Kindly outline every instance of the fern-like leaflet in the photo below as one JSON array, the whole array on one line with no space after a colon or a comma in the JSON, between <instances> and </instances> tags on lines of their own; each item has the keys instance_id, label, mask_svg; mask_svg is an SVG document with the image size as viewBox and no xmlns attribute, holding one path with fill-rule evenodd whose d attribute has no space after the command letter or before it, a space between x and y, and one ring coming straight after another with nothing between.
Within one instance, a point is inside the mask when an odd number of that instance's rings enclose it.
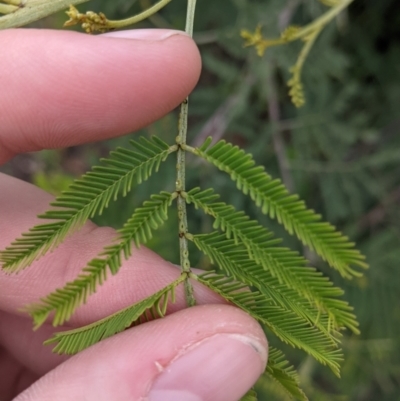
<instances>
[{"instance_id":1,"label":"fern-like leaflet","mask_svg":"<svg viewBox=\"0 0 400 401\"><path fill-rule=\"evenodd\" d=\"M340 330L346 327L357 333L357 323L351 307L341 299L342 292L319 272L307 265L307 261L296 252L280 246L281 240L274 238L273 233L231 206L219 201L213 191L196 188L188 191L182 190L154 195L138 209L119 231L119 237L114 244L107 246L99 256L89 262L77 278L26 309L38 328L54 311L53 324L60 325L69 319L77 308L105 281L108 273L117 274L123 260L130 257L134 248L146 243L153 233L167 218L168 209L175 198L186 204L192 204L214 218L214 228L223 232L193 235L184 231L179 233L193 243L225 273L224 277L212 271L199 276L183 271L179 279L152 296L111 316L83 328L57 334L46 343L57 343L55 351L61 353L75 353L130 326L149 319L164 316L170 297L179 283L187 283L188 276L193 278L247 312L261 323L271 335L275 335L282 341L305 351L321 363L330 367L337 376L342 355L338 347ZM351 265L365 267L362 255L339 233L329 224L320 222L320 216L306 209L304 203L289 194L278 180L272 180L261 167L255 167L252 157L236 147L222 141L209 149L209 142L197 149L181 144L170 146L157 138L134 140L134 151L119 149L99 167L95 167L52 204L60 210L52 210L42 215L58 220L54 225L46 224L34 228L0 254L0 260L7 271L15 271L41 256L47 249L52 249L69 233L83 224L85 219L103 210L111 200L130 191L134 181L146 180L171 153L179 149L186 149L204 158L229 174L243 192L248 194L270 217L275 217L291 232L312 248L346 277L358 274ZM299 388L296 375L278 351L271 350L269 366L265 374L274 378L290 395L302 400L307 399ZM254 401L255 392L249 392L245 397Z\"/></svg>"},{"instance_id":2,"label":"fern-like leaflet","mask_svg":"<svg viewBox=\"0 0 400 401\"><path fill-rule=\"evenodd\" d=\"M62 288L55 291L42 299L40 303L30 305L25 309L32 317L37 329L47 318L54 309L53 326L61 325L69 319L78 307L87 301L88 297L96 291L97 286L102 284L106 279L108 270L115 276L122 264L122 255L126 260L132 255L132 242L137 247L151 239L154 230L158 229L168 219L168 208L173 200L177 195L173 193L162 192L158 195L152 195L151 200L144 202L143 206L136 209L131 217L118 232L119 236L116 244L105 247L99 257L91 260L76 279L68 283Z\"/></svg>"},{"instance_id":3,"label":"fern-like leaflet","mask_svg":"<svg viewBox=\"0 0 400 401\"><path fill-rule=\"evenodd\" d=\"M240 281L258 289L265 297L266 302L272 305L278 305L284 310L296 315L306 323L315 326L325 334L329 339L333 339L330 330L329 320L326 315L320 316L315 308L310 305L308 301L289 288L281 284L266 271L249 259L247 251L242 245L235 244L233 240L227 240L224 236L215 232L210 234L197 235L193 237L193 241L200 250L209 257L212 262L217 264L225 273Z\"/></svg>"},{"instance_id":4,"label":"fern-like leaflet","mask_svg":"<svg viewBox=\"0 0 400 401\"><path fill-rule=\"evenodd\" d=\"M334 328L346 327L357 333L359 332L356 318L347 302L337 298L344 294L341 289L333 286L332 282L320 272L313 268L307 266L307 260L295 252L287 248L276 246L281 243L281 239L275 239L272 233L256 221L252 220L241 211L236 211L234 207L223 202L215 202L220 197L211 189L202 191L196 188L186 193L186 200L215 218L214 228L224 231L228 239L233 238L236 244L241 243L247 248L248 257L260 265L282 284L298 292L323 313L327 313L332 321Z\"/></svg>"},{"instance_id":5,"label":"fern-like leaflet","mask_svg":"<svg viewBox=\"0 0 400 401\"><path fill-rule=\"evenodd\" d=\"M134 304L92 324L76 329L57 333L44 344L51 344L55 343L54 352L71 355L79 352L88 347L117 333L121 332L127 328L153 319L165 316L169 302L175 303L175 288L185 280L185 275L181 275L177 280L156 293Z\"/></svg>"},{"instance_id":6,"label":"fern-like leaflet","mask_svg":"<svg viewBox=\"0 0 400 401\"><path fill-rule=\"evenodd\" d=\"M260 378L263 380L270 378L278 383L283 389L285 391L291 395L291 396L300 401L307 401L308 399L304 393L299 387L299 380L297 372L295 370L286 359L283 353L279 350L273 347L269 347L269 354L268 358L269 362L264 375Z\"/></svg>"},{"instance_id":7,"label":"fern-like leaflet","mask_svg":"<svg viewBox=\"0 0 400 401\"><path fill-rule=\"evenodd\" d=\"M194 237L194 242L211 260L232 277L221 276L214 273L207 273L199 277L199 281L206 285L226 299L243 309L265 326L282 341L293 346L304 350L321 363L330 367L339 376L339 361L343 359L337 345L337 340L323 329L326 320L317 326L306 320L299 310L302 306L298 307L291 302L286 305L282 301L287 289L277 288L272 284L259 285L252 292L246 291L247 286L256 284L255 280L249 278L246 270L249 266L244 263L243 254L230 251L226 254L222 249L225 245L212 235L199 235ZM281 298L277 298L276 294L280 294ZM290 309L291 305L297 309ZM221 248L217 246L222 244Z\"/></svg>"},{"instance_id":8,"label":"fern-like leaflet","mask_svg":"<svg viewBox=\"0 0 400 401\"><path fill-rule=\"evenodd\" d=\"M222 141L211 147L211 138L197 149L186 145L188 107L186 99L182 104L176 144L170 146L158 138L131 141L132 149L118 149L99 166L87 173L51 204L54 208L38 217L49 221L31 229L0 253L0 262L5 272L17 272L57 247L67 235L80 228L86 220L99 214L120 195L125 196L136 182L146 180L173 151L178 153L176 188L174 193L155 195L135 212L119 232L119 237L116 243L106 247L100 255L88 263L78 278L27 308L37 327L54 311L53 325L63 324L73 313L107 278L107 273L117 274L124 258L129 258L134 247L146 243L153 233L167 218L167 210L174 198L178 200L179 233L182 270L179 278L153 295L110 316L82 328L57 334L45 343L56 344L54 351L61 353L73 354L134 325L165 315L170 301L174 302L176 286L184 283L188 304L194 304L189 278L195 279L247 312L283 341L295 347L301 348L339 375L339 363L342 359L338 344L339 330L346 327L357 333L357 323L351 307L339 298L343 291L334 287L328 279L307 264L306 260L290 249L279 247L280 239L274 239L272 233L231 206L217 200L211 190L185 192L185 150L203 158L230 175L240 189L252 199L263 212L283 225L289 233L295 235L345 277L350 278L362 274L355 268L366 268L364 258L342 234L312 211L295 195L291 195L279 180L274 180L260 167L256 167L252 156L237 147ZM304 28L289 27L277 43L303 38L306 42L293 72L294 76L290 84L294 100L299 106L303 101L300 73L304 59L322 28L353 0L319 0L324 4L336 8ZM261 380L269 376L276 380L289 395L303 401L308 399L299 388L298 377L280 351L270 347L268 367ZM215 219L214 228L224 232L197 235L187 234L186 203L192 203ZM226 275L208 272L199 276L191 273L187 240L192 240ZM122 22L110 21L102 14L89 13L81 14L72 6L67 24L82 22L86 31L124 26ZM10 10L18 17L12 23L12 16L1 17L0 28L18 26L55 11L61 6L50 3L39 13L30 13L28 6ZM140 14L124 21L139 22L162 8L171 0L162 0ZM185 33L192 35L196 0L189 0ZM245 34L253 45L264 46L259 28L255 34ZM243 397L242 401L257 401L257 395L252 389Z\"/></svg>"},{"instance_id":9,"label":"fern-like leaflet","mask_svg":"<svg viewBox=\"0 0 400 401\"><path fill-rule=\"evenodd\" d=\"M203 158L214 165L219 169L229 174L232 180L236 182L237 186L244 194L248 194L264 214L268 214L272 218L276 218L286 229L291 235L295 234L302 242L313 250L333 267L338 270L343 277L348 278L361 275L360 271L356 270L351 266L367 268L363 255L359 252L349 240L328 223L321 221L321 216L306 207L304 201L299 200L298 195L291 195L279 179L274 179L266 173L262 166L255 166L255 162L251 155L246 153L241 149L222 140L210 147L212 139L208 138L201 147L195 148L185 145L186 150Z\"/></svg>"},{"instance_id":10,"label":"fern-like leaflet","mask_svg":"<svg viewBox=\"0 0 400 401\"><path fill-rule=\"evenodd\" d=\"M102 160L103 165L97 166L77 180L50 205L54 208L37 217L47 220L57 220L53 222L35 226L16 240L10 246L0 253L0 262L6 272L16 272L24 269L47 252L55 249L69 234L78 229L89 219L101 214L111 201L116 199L120 193L124 196L130 191L134 182L140 183L150 177L154 171L158 171L161 162L165 161L169 154L177 150L177 145L170 146L160 139L154 137L150 140L143 137L136 141L129 141L133 149L120 148L110 153L110 158Z\"/></svg>"}]
</instances>

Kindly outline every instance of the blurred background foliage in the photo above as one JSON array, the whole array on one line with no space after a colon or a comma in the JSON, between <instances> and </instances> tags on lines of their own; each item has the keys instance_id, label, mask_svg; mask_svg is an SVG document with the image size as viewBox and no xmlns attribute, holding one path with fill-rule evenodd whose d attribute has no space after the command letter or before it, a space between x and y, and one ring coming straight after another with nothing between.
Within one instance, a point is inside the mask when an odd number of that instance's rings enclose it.
<instances>
[{"instance_id":1,"label":"blurred background foliage","mask_svg":"<svg viewBox=\"0 0 400 401\"><path fill-rule=\"evenodd\" d=\"M291 191L299 193L307 203L354 240L367 256L370 268L362 278L345 283L313 255L304 250L313 263L346 289L346 297L355 308L361 325L361 336L344 336L345 359L341 380L299 351L285 349L287 356L299 370L302 385L312 401L395 401L400 399L400 275L397 270L400 259L400 112L400 14L397 0L357 0L323 32L306 61L303 76L307 103L299 110L291 104L286 83L289 78L289 67L295 63L301 44L295 43L282 47L268 49L263 58L258 57L253 49L245 49L239 32L243 27L252 31L260 23L265 37L276 37L289 24L305 25L328 9L316 0L200 0L198 4L195 39L202 53L203 71L199 84L191 97L189 143L198 144L210 135L217 139L223 138L249 150L271 175L282 178ZM55 195L66 188L73 178L83 173L115 147L128 145L129 135L110 141L78 147L18 156L1 170L36 184ZM291 246L304 252L300 245L275 224L259 213L247 199L236 190L233 183L214 169L193 159L189 159L188 187L214 187L223 199L268 225ZM156 191L174 189L174 163L172 159L156 176L110 207L96 223L120 227L133 210ZM93 0L78 9L105 12L109 18L120 19L138 12L152 4L151 0ZM186 0L175 0L160 13L138 27L167 27L182 29L184 25ZM178 262L177 238L170 233L178 229L172 212L170 220L149 245L170 261ZM157 135L172 143L177 133L177 115L175 111L142 131L142 135ZM190 208L190 226L192 233L210 229L213 222ZM273 384L258 387L260 401L286 399ZM60 28L67 17L61 13L36 23L35 27ZM192 251L192 265L208 268L208 262Z\"/></svg>"}]
</instances>

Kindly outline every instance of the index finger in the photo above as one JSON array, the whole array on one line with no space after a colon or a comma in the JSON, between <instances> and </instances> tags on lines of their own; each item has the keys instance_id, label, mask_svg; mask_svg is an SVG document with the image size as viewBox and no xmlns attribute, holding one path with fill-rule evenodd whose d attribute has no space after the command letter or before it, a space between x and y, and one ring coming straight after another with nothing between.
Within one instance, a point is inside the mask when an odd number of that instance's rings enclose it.
<instances>
[{"instance_id":1,"label":"index finger","mask_svg":"<svg viewBox=\"0 0 400 401\"><path fill-rule=\"evenodd\" d=\"M11 30L0 32L2 55L0 62L0 86L0 146L0 160L9 157L12 153L71 145L105 138L138 128L159 117L182 101L197 81L200 66L197 48L189 37L177 31L163 30L142 30L115 32L106 36L91 36L70 32L39 30ZM0 295L0 308L7 302L7 311L11 311L61 285L68 279L72 279L77 273L104 245L112 240L116 233L106 229L98 230L90 224L60 247L56 253L48 255L39 263L41 271L31 277L29 272L6 280L4 288ZM0 175L0 202L2 214L0 221L0 243L4 248L17 236L38 222L35 216L47 208L51 197L29 185ZM136 252L137 257L147 251L145 259L153 266L164 264L169 272L171 266L146 250ZM26 287L23 291L17 291L22 282ZM40 285L32 286L39 276ZM51 270L43 275L46 266ZM5 279L0 273L0 281Z\"/></svg>"},{"instance_id":2,"label":"index finger","mask_svg":"<svg viewBox=\"0 0 400 401\"><path fill-rule=\"evenodd\" d=\"M49 322L44 324L38 332L31 332L32 324L26 316L18 316L17 311L28 304L34 303L56 289L64 286L66 282L75 279L85 265L101 251L103 247L110 244L115 238L115 231L109 228L99 228L89 221L80 231L70 236L53 252L46 255L19 274L6 275L0 268L0 343L24 365L36 372L42 374L64 360L51 354L51 348L40 347L44 339L48 338L53 330ZM102 318L153 294L175 280L181 274L178 268L160 257L148 249L142 247L134 250L132 257L124 262L119 272L114 277L108 274L108 278L102 286L98 286L96 293L89 297L87 304L79 307L67 325L76 327L84 325ZM0 208L2 215L0 222L0 249L4 249L14 238L38 222L36 215L46 209L51 196L29 184L0 173ZM196 301L200 304L223 302L219 296L198 283L194 283ZM186 307L183 288L177 288L176 303L169 307L169 313Z\"/></svg>"},{"instance_id":3,"label":"index finger","mask_svg":"<svg viewBox=\"0 0 400 401\"><path fill-rule=\"evenodd\" d=\"M174 108L187 96L197 81L200 69L200 61L198 52L191 38L174 31L140 31L119 33L120 38L103 36L94 37L70 32L23 30L0 31L1 54L0 69L0 164L17 153L73 145L113 137L142 127ZM13 341L18 333L18 318L12 315L18 308L35 301L74 278L85 264L116 236L111 229L99 229L89 222L80 232L70 238L53 253L46 256L25 272L17 276L7 276L0 270L0 307L3 323L10 318L1 339L3 343L10 342L8 349L21 347L21 342ZM111 278L75 316L71 324L81 325L105 316L158 290L176 278L180 271L150 251L142 247L122 268L120 274ZM51 197L28 184L0 175L0 209L2 213L0 221L0 245L3 249L19 234L38 222L35 216L47 209ZM199 298L205 302L214 298L200 295L205 291L200 288ZM184 307L183 296L178 296L178 307Z\"/></svg>"},{"instance_id":4,"label":"index finger","mask_svg":"<svg viewBox=\"0 0 400 401\"><path fill-rule=\"evenodd\" d=\"M199 77L200 67L199 53L193 41L180 31L162 30L140 30L116 32L108 35L92 36L73 32L25 29L0 31L1 54L0 63L0 165L17 153L64 147L110 138L136 130L163 116L178 105L194 87Z\"/></svg>"}]
</instances>

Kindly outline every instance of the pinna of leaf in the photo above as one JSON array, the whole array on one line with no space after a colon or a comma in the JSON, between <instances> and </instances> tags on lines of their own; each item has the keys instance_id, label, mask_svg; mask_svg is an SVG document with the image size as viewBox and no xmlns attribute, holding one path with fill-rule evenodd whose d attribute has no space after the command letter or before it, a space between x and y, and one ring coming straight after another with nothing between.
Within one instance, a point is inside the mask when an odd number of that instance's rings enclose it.
<instances>
[{"instance_id":1,"label":"pinna of leaf","mask_svg":"<svg viewBox=\"0 0 400 401\"><path fill-rule=\"evenodd\" d=\"M174 200L181 199L187 204L192 204L214 218L214 232L206 234L194 234L184 231L184 237L209 257L218 270L198 275L183 270L178 279L157 293L106 318L85 327L55 334L46 344L56 343L55 352L73 354L128 327L165 315L167 304L173 300L176 288L190 278L197 280L247 312L261 323L270 335L274 335L284 342L305 351L339 375L339 364L342 358L339 346L340 332L344 327L358 333L357 321L348 303L341 299L342 291L318 271L308 265L306 260L296 252L280 246L278 241L269 230L231 206L219 201L212 189L195 188L188 191L160 192L134 211L131 217L119 231L119 240L105 248L98 258L89 261L77 278L26 309L38 327L53 313L53 325L63 324L106 279L108 273L116 274L124 259L129 258L135 248L146 243L167 219L169 209ZM98 167L75 182L72 187L53 202L54 208L40 217L56 221L34 227L1 253L0 258L4 269L9 272L21 270L63 241L65 237L81 227L88 218L102 212L112 200L127 193L134 183L148 179L171 154L181 150L190 152L208 161L235 180L239 189L250 196L263 212L276 219L345 277L360 275L356 267L366 267L363 257L348 240L295 197L287 192L280 181L272 179L262 167L256 166L252 156L223 140L210 147L210 139L197 149L181 144L169 145L159 138L131 140L132 149L118 149ZM270 359L266 376L271 375L277 380L286 372L285 383L293 376L274 365L274 359ZM292 389L299 391L295 381L289 381Z\"/></svg>"},{"instance_id":2,"label":"pinna of leaf","mask_svg":"<svg viewBox=\"0 0 400 401\"><path fill-rule=\"evenodd\" d=\"M158 137L133 139L130 148L117 148L106 160L76 181L51 204L52 208L41 216L47 223L33 227L0 253L0 262L4 271L11 273L20 271L45 254L55 249L66 237L80 228L88 219L101 214L110 203L129 193L134 185L146 180L159 170L161 164L175 152L177 159L176 191L152 195L123 225L115 242L105 247L98 257L88 262L78 277L25 309L32 316L36 329L51 317L54 326L63 325L110 274L117 274L124 260L152 238L154 231L163 225L168 218L168 211L175 200L178 208L178 229L177 234L181 259L181 274L176 280L156 293L105 318L84 327L54 334L45 344L55 344L55 353L74 354L127 328L165 315L170 302L174 302L177 286L184 285L188 307L196 303L190 279L196 280L246 312L261 323L270 337L275 336L285 343L303 350L339 376L342 354L339 347L341 331L346 328L358 334L358 324L351 306L342 299L343 291L316 269L309 266L306 259L291 249L282 247L271 231L232 206L222 202L212 189L185 188L185 156L188 152L210 163L230 177L236 184L238 189L250 197L263 213L282 224L288 233L295 236L347 279L358 277L367 266L362 255L347 238L305 205L296 195L291 195L279 179L274 179L243 150L222 140L213 145L210 137L199 148L186 145L188 103L186 99L181 106L178 135L174 144L168 144ZM279 349L270 348L268 367L260 380L273 379L292 397L302 400L308 399L300 388L297 374ZM198 234L189 232L186 207L191 204L214 219L214 232ZM191 271L188 248L190 241L214 264L215 270L196 275ZM195 0L189 0L186 31L192 35ZM256 401L256 394L251 390L243 399ZM163 0L157 4L170 2Z\"/></svg>"}]
</instances>

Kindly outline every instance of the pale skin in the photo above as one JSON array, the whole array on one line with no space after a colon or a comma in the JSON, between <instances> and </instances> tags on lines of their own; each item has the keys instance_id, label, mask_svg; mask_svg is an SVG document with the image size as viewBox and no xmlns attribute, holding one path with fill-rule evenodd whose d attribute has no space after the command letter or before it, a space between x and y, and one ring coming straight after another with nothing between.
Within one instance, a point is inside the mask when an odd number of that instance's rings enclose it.
<instances>
[{"instance_id":1,"label":"pale skin","mask_svg":"<svg viewBox=\"0 0 400 401\"><path fill-rule=\"evenodd\" d=\"M183 291L179 291L177 301L167 317L126 331L70 358L53 355L49 347L42 347L42 341L50 336L54 329L48 323L34 333L30 319L17 311L26 304L36 301L75 277L83 266L114 238L114 230L89 224L72 236L54 252L45 256L19 275L7 276L0 271L0 400L37 401L108 400L119 401L237 401L253 384L265 368L267 357L267 342L259 325L243 312L223 302L214 294L194 282L197 306L186 310ZM199 77L201 63L197 48L189 37L168 31L125 33L125 38L89 36L70 32L38 30L0 31L0 165L20 153L58 148L103 140L135 131L158 119L177 106L193 89ZM149 295L174 280L179 274L179 270L149 250L141 248L125 263L118 275L109 279L84 307L80 308L68 324L75 327L92 322ZM7 246L15 237L38 222L35 216L47 209L51 196L29 184L0 174L0 248Z\"/></svg>"}]
</instances>

